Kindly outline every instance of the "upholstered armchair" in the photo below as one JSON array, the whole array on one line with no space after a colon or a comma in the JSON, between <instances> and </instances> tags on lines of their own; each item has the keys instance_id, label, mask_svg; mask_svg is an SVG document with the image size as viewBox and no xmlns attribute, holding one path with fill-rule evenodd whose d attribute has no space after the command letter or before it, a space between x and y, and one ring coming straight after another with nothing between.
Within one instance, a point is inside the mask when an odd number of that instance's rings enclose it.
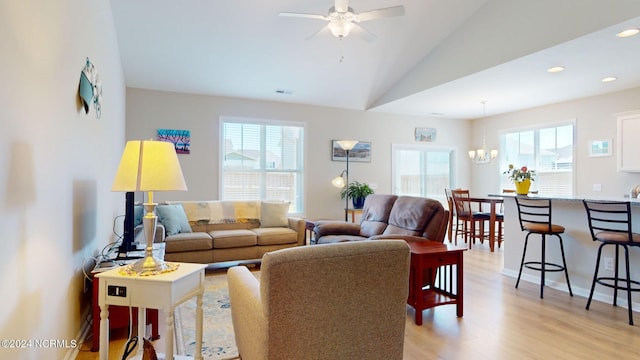
<instances>
[{"instance_id":1,"label":"upholstered armchair","mask_svg":"<svg viewBox=\"0 0 640 360\"><path fill-rule=\"evenodd\" d=\"M231 267L228 272L229 294L236 343L242 360L269 359L376 359L385 360L402 359L409 277L410 251L406 241L380 240L293 248L274 251L264 255L258 280L245 266Z\"/></svg>"}]
</instances>

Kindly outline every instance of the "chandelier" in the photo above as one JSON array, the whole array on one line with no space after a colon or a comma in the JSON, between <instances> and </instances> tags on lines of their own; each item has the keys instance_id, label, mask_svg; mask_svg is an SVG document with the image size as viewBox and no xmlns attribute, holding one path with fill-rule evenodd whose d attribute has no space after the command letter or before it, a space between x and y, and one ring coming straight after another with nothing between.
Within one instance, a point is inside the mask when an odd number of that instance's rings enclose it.
<instances>
[{"instance_id":1,"label":"chandelier","mask_svg":"<svg viewBox=\"0 0 640 360\"><path fill-rule=\"evenodd\" d=\"M488 163L496 159L498 155L498 149L487 149L484 133L483 135L482 142L482 146L477 149L468 151L469 158L475 163L483 164L484 163ZM486 105L486 101L482 101L483 107L483 121L484 121ZM484 122L483 127L484 129Z\"/></svg>"}]
</instances>

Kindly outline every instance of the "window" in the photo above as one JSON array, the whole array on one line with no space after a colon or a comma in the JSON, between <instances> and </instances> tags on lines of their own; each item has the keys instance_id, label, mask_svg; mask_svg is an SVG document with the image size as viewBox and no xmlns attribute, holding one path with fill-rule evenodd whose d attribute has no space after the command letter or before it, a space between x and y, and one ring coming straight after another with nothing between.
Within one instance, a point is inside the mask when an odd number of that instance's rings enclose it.
<instances>
[{"instance_id":1,"label":"window","mask_svg":"<svg viewBox=\"0 0 640 360\"><path fill-rule=\"evenodd\" d=\"M531 169L536 171L536 175L532 184L532 190L537 190L542 194L548 196L574 196L574 122L552 126L548 126L505 133L501 137L501 169L506 170L510 163L516 167L526 166ZM504 175L501 180L501 189L513 189L515 185Z\"/></svg>"},{"instance_id":2,"label":"window","mask_svg":"<svg viewBox=\"0 0 640 360\"><path fill-rule=\"evenodd\" d=\"M404 195L426 197L438 200L442 203L446 205L446 200L444 189L452 187L452 170L454 153L452 149L446 149L428 146L412 145L393 145L393 184L394 194L399 195Z\"/></svg>"},{"instance_id":3,"label":"window","mask_svg":"<svg viewBox=\"0 0 640 360\"><path fill-rule=\"evenodd\" d=\"M298 123L253 120L229 118L221 118L221 152L220 191L222 200L277 200L288 201L292 204L289 209L290 213L303 213L303 151L304 127Z\"/></svg>"}]
</instances>

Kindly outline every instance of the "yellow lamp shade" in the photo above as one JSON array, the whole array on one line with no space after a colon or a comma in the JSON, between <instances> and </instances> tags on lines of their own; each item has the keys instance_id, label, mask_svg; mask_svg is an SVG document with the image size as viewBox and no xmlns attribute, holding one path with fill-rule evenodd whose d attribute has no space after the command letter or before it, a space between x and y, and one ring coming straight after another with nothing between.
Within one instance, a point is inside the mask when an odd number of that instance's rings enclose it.
<instances>
[{"instance_id":1,"label":"yellow lamp shade","mask_svg":"<svg viewBox=\"0 0 640 360\"><path fill-rule=\"evenodd\" d=\"M112 186L112 191L156 191L187 190L187 189L176 152L173 144L168 142L146 140L148 141L135 140L127 142L114 180Z\"/></svg>"}]
</instances>

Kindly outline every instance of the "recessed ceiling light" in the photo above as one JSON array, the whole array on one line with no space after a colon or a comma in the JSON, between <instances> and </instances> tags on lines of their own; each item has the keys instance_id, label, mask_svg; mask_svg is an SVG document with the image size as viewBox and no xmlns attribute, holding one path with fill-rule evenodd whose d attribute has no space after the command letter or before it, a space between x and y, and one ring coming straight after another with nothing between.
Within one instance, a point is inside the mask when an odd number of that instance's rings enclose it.
<instances>
[{"instance_id":1,"label":"recessed ceiling light","mask_svg":"<svg viewBox=\"0 0 640 360\"><path fill-rule=\"evenodd\" d=\"M617 37L623 38L633 36L639 33L640 33L640 29L636 28L629 28L631 29L626 29L616 34Z\"/></svg>"},{"instance_id":2,"label":"recessed ceiling light","mask_svg":"<svg viewBox=\"0 0 640 360\"><path fill-rule=\"evenodd\" d=\"M547 69L547 72L551 73L555 73L564 71L566 69L562 66L554 66Z\"/></svg>"},{"instance_id":3,"label":"recessed ceiling light","mask_svg":"<svg viewBox=\"0 0 640 360\"><path fill-rule=\"evenodd\" d=\"M601 80L603 82L612 82L617 80L617 78L615 77L606 77Z\"/></svg>"}]
</instances>

